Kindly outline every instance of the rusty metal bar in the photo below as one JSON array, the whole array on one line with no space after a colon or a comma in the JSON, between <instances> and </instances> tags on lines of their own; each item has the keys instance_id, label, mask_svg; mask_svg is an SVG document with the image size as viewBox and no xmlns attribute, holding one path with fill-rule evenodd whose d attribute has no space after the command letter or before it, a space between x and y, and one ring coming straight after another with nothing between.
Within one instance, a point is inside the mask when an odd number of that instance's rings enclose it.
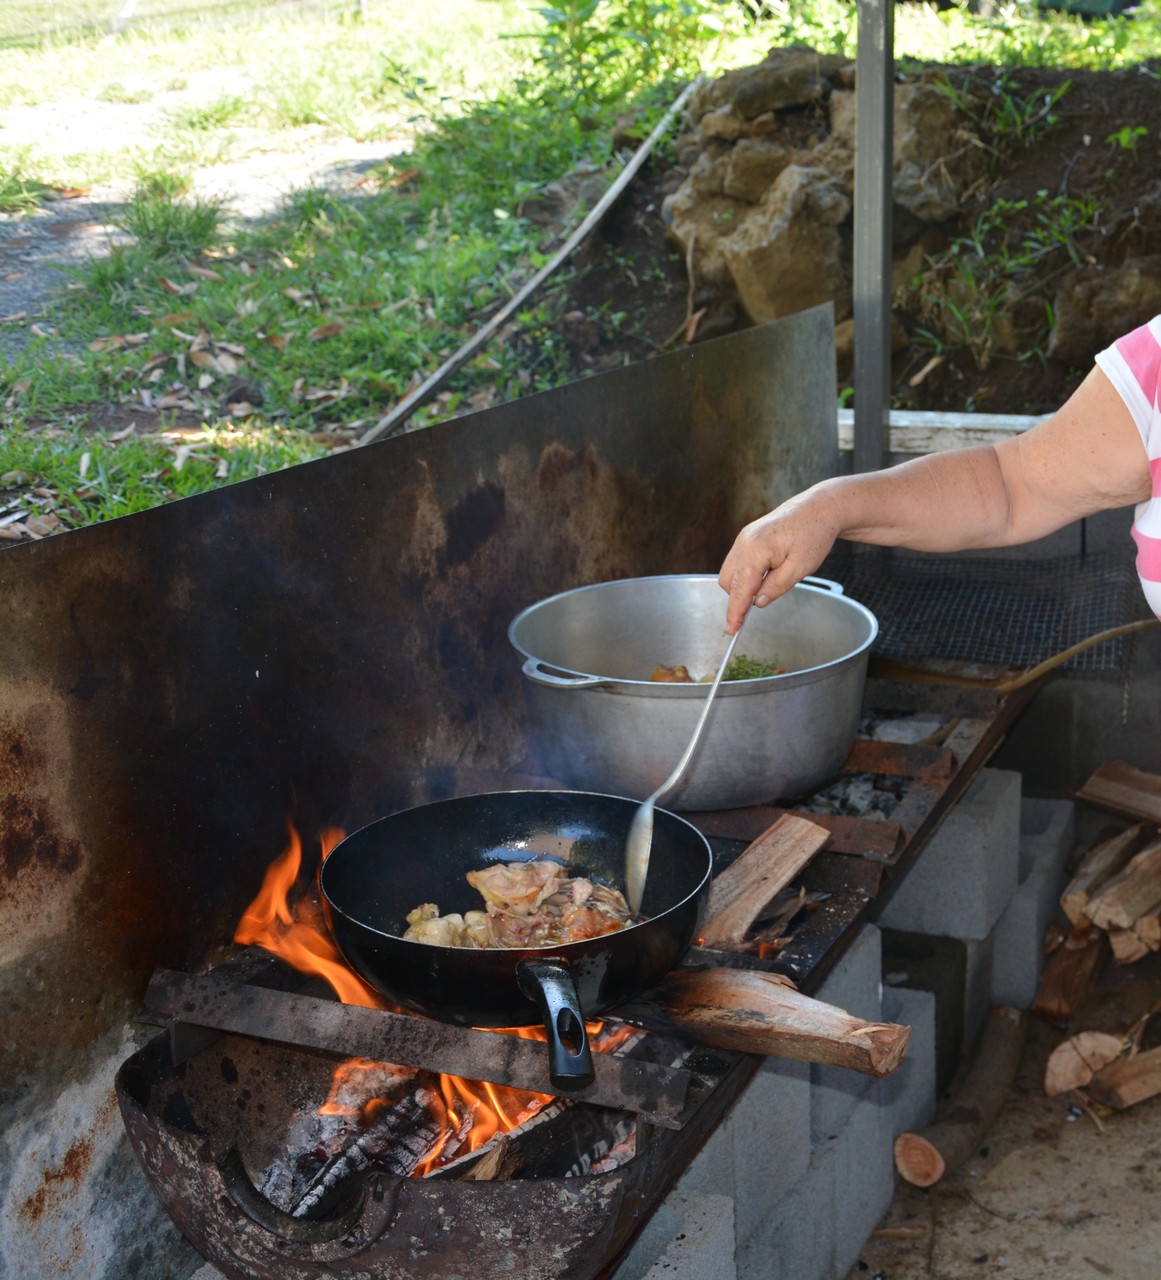
<instances>
[{"instance_id":1,"label":"rusty metal bar","mask_svg":"<svg viewBox=\"0 0 1161 1280\"><path fill-rule=\"evenodd\" d=\"M157 1025L208 1028L354 1057L358 1056L553 1095L544 1043L497 1032L450 1026L423 1018L226 981L207 975L192 975L158 968L153 975L144 1000L142 1019ZM650 1123L669 1128L681 1128L713 1087L688 1070L607 1054L594 1054L596 1081L590 1087L569 1096L571 1100L637 1113Z\"/></svg>"}]
</instances>

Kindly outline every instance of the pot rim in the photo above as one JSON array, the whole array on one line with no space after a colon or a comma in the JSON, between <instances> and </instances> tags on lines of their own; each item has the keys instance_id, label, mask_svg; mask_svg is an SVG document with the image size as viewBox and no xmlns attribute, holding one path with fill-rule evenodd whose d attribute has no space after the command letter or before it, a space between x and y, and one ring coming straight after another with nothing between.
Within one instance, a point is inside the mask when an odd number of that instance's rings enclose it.
<instances>
[{"instance_id":1,"label":"pot rim","mask_svg":"<svg viewBox=\"0 0 1161 1280\"><path fill-rule=\"evenodd\" d=\"M611 587L641 583L706 581L717 584L717 576L712 574L683 573L614 579L573 588L542 599L521 610L508 625L508 640L525 663L539 663L547 670L586 681L579 688L627 689L660 697L704 697L704 683L671 683L611 676L547 662L527 649L517 638L517 631L526 618L565 598ZM811 683L869 651L878 635L879 625L876 616L867 607L846 594L841 584L836 581L812 575L794 585L790 592L801 591L834 599L860 614L868 624L868 633L860 645L827 662L774 675L722 682L718 697L775 688L779 683L784 686Z\"/></svg>"}]
</instances>

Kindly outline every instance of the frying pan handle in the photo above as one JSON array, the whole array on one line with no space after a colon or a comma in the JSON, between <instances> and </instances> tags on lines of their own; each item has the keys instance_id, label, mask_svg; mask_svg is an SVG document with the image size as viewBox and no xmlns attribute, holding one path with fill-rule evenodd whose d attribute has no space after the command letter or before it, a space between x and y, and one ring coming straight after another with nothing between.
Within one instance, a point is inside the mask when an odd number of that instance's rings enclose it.
<instances>
[{"instance_id":1,"label":"frying pan handle","mask_svg":"<svg viewBox=\"0 0 1161 1280\"><path fill-rule=\"evenodd\" d=\"M567 962L555 959L523 959L517 965L517 979L522 992L541 1008L548 1039L550 1080L557 1089L566 1092L575 1092L586 1088L595 1081L595 1073L582 1011Z\"/></svg>"},{"instance_id":2,"label":"frying pan handle","mask_svg":"<svg viewBox=\"0 0 1161 1280\"><path fill-rule=\"evenodd\" d=\"M568 674L546 666L539 659L529 658L524 663L522 669L524 676L535 683L558 688L589 688L597 686L607 686L610 682L600 677Z\"/></svg>"}]
</instances>

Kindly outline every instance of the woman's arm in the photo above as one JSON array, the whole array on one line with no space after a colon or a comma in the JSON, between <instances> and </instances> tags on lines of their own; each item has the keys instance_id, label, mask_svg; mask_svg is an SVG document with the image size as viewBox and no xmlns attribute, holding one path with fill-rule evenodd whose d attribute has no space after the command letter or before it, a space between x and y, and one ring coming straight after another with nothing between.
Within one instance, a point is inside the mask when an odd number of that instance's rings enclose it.
<instances>
[{"instance_id":1,"label":"woman's arm","mask_svg":"<svg viewBox=\"0 0 1161 1280\"><path fill-rule=\"evenodd\" d=\"M1150 497L1150 473L1144 445L1131 415L1105 375L1095 368L1065 405L1048 421L1002 443L934 454L876 472L825 480L742 529L722 566L718 581L729 594L726 632L736 632L752 601L762 607L819 567L837 539L937 552L1018 544L1042 537L1085 515L1138 502Z\"/></svg>"}]
</instances>

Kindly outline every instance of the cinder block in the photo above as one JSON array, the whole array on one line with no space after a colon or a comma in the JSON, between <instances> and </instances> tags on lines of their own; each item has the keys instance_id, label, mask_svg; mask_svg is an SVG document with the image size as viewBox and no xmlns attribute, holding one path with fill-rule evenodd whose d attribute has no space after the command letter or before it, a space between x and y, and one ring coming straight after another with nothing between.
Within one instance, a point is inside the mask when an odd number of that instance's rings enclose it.
<instances>
[{"instance_id":1,"label":"cinder block","mask_svg":"<svg viewBox=\"0 0 1161 1280\"><path fill-rule=\"evenodd\" d=\"M745 1239L738 1238L736 1257L738 1280L835 1280L834 1251L835 1175L834 1160L829 1159L812 1164L805 1178L773 1207L769 1215Z\"/></svg>"},{"instance_id":2,"label":"cinder block","mask_svg":"<svg viewBox=\"0 0 1161 1280\"><path fill-rule=\"evenodd\" d=\"M645 1226L615 1272L617 1280L736 1280L734 1207L731 1197L700 1192L684 1192L675 1188Z\"/></svg>"},{"instance_id":3,"label":"cinder block","mask_svg":"<svg viewBox=\"0 0 1161 1280\"><path fill-rule=\"evenodd\" d=\"M753 1220L766 1214L785 1192L804 1176L810 1161L810 1065L804 1063L770 1057L678 1181L676 1188L689 1193L715 1193L733 1196L739 1234L747 1233ZM771 1151L779 1153L776 1161L770 1158ZM737 1169L743 1171L740 1178L734 1177Z\"/></svg>"},{"instance_id":4,"label":"cinder block","mask_svg":"<svg viewBox=\"0 0 1161 1280\"><path fill-rule=\"evenodd\" d=\"M1025 799L1022 805L1018 887L994 930L992 1005L1029 1009L1036 995L1045 962L1042 942L1048 923L1060 913L1059 898L1067 882L1067 864L1075 839L1075 805L1069 800Z\"/></svg>"},{"instance_id":5,"label":"cinder block","mask_svg":"<svg viewBox=\"0 0 1161 1280\"><path fill-rule=\"evenodd\" d=\"M881 1018L882 969L881 935L877 926L868 925L863 928L817 991L817 998L866 1020L877 1021ZM811 1069L811 1136L815 1143L837 1132L852 1107L862 1095L862 1077L848 1069L814 1064Z\"/></svg>"},{"instance_id":6,"label":"cinder block","mask_svg":"<svg viewBox=\"0 0 1161 1280\"><path fill-rule=\"evenodd\" d=\"M885 928L982 941L988 938L1018 886L1019 871L1021 775L1014 771L983 769L953 808L881 910L876 922Z\"/></svg>"},{"instance_id":7,"label":"cinder block","mask_svg":"<svg viewBox=\"0 0 1161 1280\"><path fill-rule=\"evenodd\" d=\"M833 1280L846 1274L890 1203L895 1186L891 1135L886 1120L890 1113L879 1103L879 1081L848 1072L858 1082L857 1097L839 1129L815 1143L808 1174L745 1236L738 1236L737 1261L739 1280Z\"/></svg>"},{"instance_id":8,"label":"cinder block","mask_svg":"<svg viewBox=\"0 0 1161 1280\"><path fill-rule=\"evenodd\" d=\"M866 1099L855 1107L838 1140L832 1142L829 1150L817 1150L814 1157L820 1162L831 1160L834 1166L833 1277L843 1277L855 1265L866 1242L890 1206L895 1188L893 1140L886 1122L889 1114L880 1104L878 1087L881 1082L867 1079Z\"/></svg>"},{"instance_id":9,"label":"cinder block","mask_svg":"<svg viewBox=\"0 0 1161 1280\"><path fill-rule=\"evenodd\" d=\"M884 929L882 933L884 992L896 987L931 992L935 1001L936 1066L936 1088L937 1096L951 1082L959 1063L963 1048L964 1002L966 967L966 944L959 939Z\"/></svg>"},{"instance_id":10,"label":"cinder block","mask_svg":"<svg viewBox=\"0 0 1161 1280\"><path fill-rule=\"evenodd\" d=\"M964 1053L970 1053L976 1042L992 1009L992 995L994 975L994 933L986 939L981 941L970 939L965 940L966 955L963 1038Z\"/></svg>"},{"instance_id":11,"label":"cinder block","mask_svg":"<svg viewBox=\"0 0 1161 1280\"><path fill-rule=\"evenodd\" d=\"M936 1081L936 998L930 991L885 987L883 999L883 1020L910 1026L911 1032L904 1060L894 1073L878 1082L879 1102L885 1113L884 1121L891 1143L900 1132L922 1130L934 1117L937 1096Z\"/></svg>"}]
</instances>

